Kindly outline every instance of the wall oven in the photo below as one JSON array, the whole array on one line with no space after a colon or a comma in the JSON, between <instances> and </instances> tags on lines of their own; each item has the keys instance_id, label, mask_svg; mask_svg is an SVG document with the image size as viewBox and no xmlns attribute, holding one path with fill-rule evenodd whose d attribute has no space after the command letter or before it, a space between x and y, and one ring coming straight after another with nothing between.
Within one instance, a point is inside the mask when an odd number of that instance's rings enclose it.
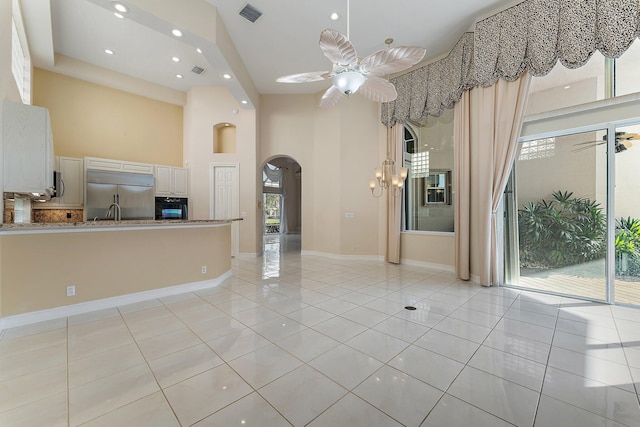
<instances>
[{"instance_id":1,"label":"wall oven","mask_svg":"<svg viewBox=\"0 0 640 427\"><path fill-rule=\"evenodd\" d=\"M155 220L188 220L188 198L164 197L155 197Z\"/></svg>"}]
</instances>

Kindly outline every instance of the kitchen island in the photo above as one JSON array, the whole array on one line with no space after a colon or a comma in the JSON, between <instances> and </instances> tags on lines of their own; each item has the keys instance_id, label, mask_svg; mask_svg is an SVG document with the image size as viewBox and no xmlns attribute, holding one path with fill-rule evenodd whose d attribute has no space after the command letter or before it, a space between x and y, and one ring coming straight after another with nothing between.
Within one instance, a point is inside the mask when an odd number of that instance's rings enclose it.
<instances>
[{"instance_id":1,"label":"kitchen island","mask_svg":"<svg viewBox=\"0 0 640 427\"><path fill-rule=\"evenodd\" d=\"M0 224L0 329L117 306L204 288L216 286L231 275L231 223L234 219L227 220L159 221L95 221L69 223ZM75 295L66 295L74 289Z\"/></svg>"}]
</instances>

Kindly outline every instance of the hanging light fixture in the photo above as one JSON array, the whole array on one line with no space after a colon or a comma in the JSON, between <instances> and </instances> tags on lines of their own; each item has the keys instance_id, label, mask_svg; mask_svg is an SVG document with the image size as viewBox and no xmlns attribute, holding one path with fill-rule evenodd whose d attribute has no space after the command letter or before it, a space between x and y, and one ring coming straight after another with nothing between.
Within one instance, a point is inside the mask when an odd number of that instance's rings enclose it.
<instances>
[{"instance_id":1,"label":"hanging light fixture","mask_svg":"<svg viewBox=\"0 0 640 427\"><path fill-rule=\"evenodd\" d=\"M373 196L377 198L381 197L385 189L386 190L393 191L394 196L399 196L404 185L408 173L408 169L401 166L397 172L395 162L391 157L391 146L390 129L387 127L387 155L380 168L375 168L375 179L370 181L370 189Z\"/></svg>"}]
</instances>

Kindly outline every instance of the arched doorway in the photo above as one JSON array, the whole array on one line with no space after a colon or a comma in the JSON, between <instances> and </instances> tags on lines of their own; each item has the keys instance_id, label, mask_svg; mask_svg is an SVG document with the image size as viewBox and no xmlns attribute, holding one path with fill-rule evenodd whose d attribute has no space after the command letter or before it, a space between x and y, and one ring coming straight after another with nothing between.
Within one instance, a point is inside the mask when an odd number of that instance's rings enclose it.
<instances>
[{"instance_id":1,"label":"arched doorway","mask_svg":"<svg viewBox=\"0 0 640 427\"><path fill-rule=\"evenodd\" d=\"M288 156L277 156L270 159L263 164L262 173L262 229L263 253L299 253L301 249L302 219L301 215L302 199L302 168L296 160Z\"/></svg>"}]
</instances>

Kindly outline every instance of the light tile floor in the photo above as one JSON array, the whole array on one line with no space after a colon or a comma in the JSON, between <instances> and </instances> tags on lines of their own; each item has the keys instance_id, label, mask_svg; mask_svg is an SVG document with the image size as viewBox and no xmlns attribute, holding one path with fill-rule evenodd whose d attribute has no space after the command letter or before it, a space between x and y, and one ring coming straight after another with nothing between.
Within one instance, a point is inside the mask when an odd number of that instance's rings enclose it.
<instances>
[{"instance_id":1,"label":"light tile floor","mask_svg":"<svg viewBox=\"0 0 640 427\"><path fill-rule=\"evenodd\" d=\"M233 278L216 288L3 331L0 340L0 426L289 426L528 426L640 426L640 310L504 288L485 288L456 280L453 274L423 268L362 261L340 261L273 250L261 258L233 260Z\"/></svg>"}]
</instances>

